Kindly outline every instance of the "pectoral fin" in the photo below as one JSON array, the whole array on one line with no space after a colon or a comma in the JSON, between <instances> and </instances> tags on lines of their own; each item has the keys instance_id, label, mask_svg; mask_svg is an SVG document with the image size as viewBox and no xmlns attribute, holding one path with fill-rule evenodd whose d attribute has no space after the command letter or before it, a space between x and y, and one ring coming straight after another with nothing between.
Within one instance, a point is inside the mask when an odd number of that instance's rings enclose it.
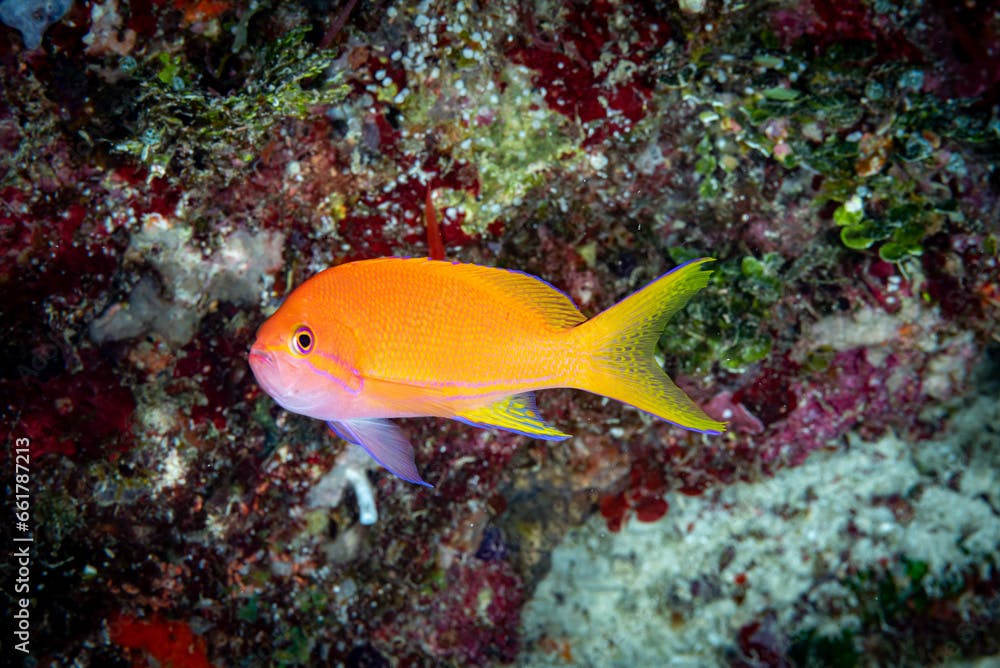
<instances>
[{"instance_id":1,"label":"pectoral fin","mask_svg":"<svg viewBox=\"0 0 1000 668\"><path fill-rule=\"evenodd\" d=\"M432 486L421 478L415 464L413 448L400 428L388 420L382 419L354 419L339 421L328 421L327 424L334 433L349 442L360 446L374 459L391 473L409 482L429 487Z\"/></svg>"},{"instance_id":2,"label":"pectoral fin","mask_svg":"<svg viewBox=\"0 0 1000 668\"><path fill-rule=\"evenodd\" d=\"M562 440L571 437L545 423L538 413L532 392L509 396L486 406L464 411L456 415L456 419L478 427L491 427L519 433L547 440Z\"/></svg>"}]
</instances>

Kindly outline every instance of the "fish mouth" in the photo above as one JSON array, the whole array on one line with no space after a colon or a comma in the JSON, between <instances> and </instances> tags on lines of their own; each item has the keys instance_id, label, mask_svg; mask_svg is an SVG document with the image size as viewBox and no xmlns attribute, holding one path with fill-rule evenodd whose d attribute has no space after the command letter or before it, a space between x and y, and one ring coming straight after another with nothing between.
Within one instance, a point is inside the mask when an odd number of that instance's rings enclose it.
<instances>
[{"instance_id":1,"label":"fish mouth","mask_svg":"<svg viewBox=\"0 0 1000 668\"><path fill-rule=\"evenodd\" d=\"M249 353L248 361L254 375L259 383L268 394L274 397L280 384L280 373L277 360L274 354L254 344Z\"/></svg>"},{"instance_id":2,"label":"fish mouth","mask_svg":"<svg viewBox=\"0 0 1000 668\"><path fill-rule=\"evenodd\" d=\"M252 346L248 356L248 360L252 368L256 370L257 364L262 368L274 368L276 364L273 354L264 349L256 345Z\"/></svg>"},{"instance_id":3,"label":"fish mouth","mask_svg":"<svg viewBox=\"0 0 1000 668\"><path fill-rule=\"evenodd\" d=\"M263 343L255 342L248 353L248 361L255 379L263 391L283 408L291 412L325 420L330 419L330 414L336 407L331 408L331 398L330 389L316 378L316 374L309 369L298 367L280 347L269 349Z\"/></svg>"},{"instance_id":4,"label":"fish mouth","mask_svg":"<svg viewBox=\"0 0 1000 668\"><path fill-rule=\"evenodd\" d=\"M324 400L325 394L303 386L294 369L289 368L280 355L254 343L248 355L249 364L258 383L264 391L268 395L284 408L292 412L312 416L316 413L317 408Z\"/></svg>"}]
</instances>

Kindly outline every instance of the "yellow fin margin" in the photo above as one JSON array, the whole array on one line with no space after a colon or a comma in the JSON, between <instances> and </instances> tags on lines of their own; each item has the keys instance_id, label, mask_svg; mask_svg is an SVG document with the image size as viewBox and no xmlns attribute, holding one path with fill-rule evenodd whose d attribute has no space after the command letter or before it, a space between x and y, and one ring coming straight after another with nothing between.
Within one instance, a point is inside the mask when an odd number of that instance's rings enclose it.
<instances>
[{"instance_id":1,"label":"yellow fin margin","mask_svg":"<svg viewBox=\"0 0 1000 668\"><path fill-rule=\"evenodd\" d=\"M538 413L533 394L523 393L506 397L486 406L469 410L456 414L455 419L480 427L491 427L519 433L547 440L562 440L571 437L545 423Z\"/></svg>"}]
</instances>

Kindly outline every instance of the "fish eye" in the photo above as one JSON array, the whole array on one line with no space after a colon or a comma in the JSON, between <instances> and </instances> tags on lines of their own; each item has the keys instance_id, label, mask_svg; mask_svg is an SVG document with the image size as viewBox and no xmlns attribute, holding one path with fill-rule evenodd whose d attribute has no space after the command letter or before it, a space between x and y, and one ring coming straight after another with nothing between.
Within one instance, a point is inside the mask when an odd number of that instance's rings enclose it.
<instances>
[{"instance_id":1,"label":"fish eye","mask_svg":"<svg viewBox=\"0 0 1000 668\"><path fill-rule=\"evenodd\" d=\"M308 326L300 325L295 331L292 336L291 345L293 352L299 355L306 355L310 353L314 344L315 338L312 331Z\"/></svg>"}]
</instances>

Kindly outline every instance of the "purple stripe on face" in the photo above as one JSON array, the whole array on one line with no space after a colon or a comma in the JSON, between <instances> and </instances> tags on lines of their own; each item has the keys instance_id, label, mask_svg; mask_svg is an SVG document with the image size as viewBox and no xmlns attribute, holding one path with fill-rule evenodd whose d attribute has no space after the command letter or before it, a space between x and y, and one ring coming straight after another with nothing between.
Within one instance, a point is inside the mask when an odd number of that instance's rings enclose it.
<instances>
[{"instance_id":1,"label":"purple stripe on face","mask_svg":"<svg viewBox=\"0 0 1000 668\"><path fill-rule=\"evenodd\" d=\"M317 350L312 355L322 357L333 362L338 366L347 370L354 376L360 377L360 372L355 368L346 363L342 358L336 355Z\"/></svg>"},{"instance_id":2,"label":"purple stripe on face","mask_svg":"<svg viewBox=\"0 0 1000 668\"><path fill-rule=\"evenodd\" d=\"M363 388L364 382L360 376L354 376L357 380L357 386L353 387L347 383L341 378L318 367L311 360L305 359L306 363L313 371L338 385L346 392L352 395L358 395Z\"/></svg>"}]
</instances>

